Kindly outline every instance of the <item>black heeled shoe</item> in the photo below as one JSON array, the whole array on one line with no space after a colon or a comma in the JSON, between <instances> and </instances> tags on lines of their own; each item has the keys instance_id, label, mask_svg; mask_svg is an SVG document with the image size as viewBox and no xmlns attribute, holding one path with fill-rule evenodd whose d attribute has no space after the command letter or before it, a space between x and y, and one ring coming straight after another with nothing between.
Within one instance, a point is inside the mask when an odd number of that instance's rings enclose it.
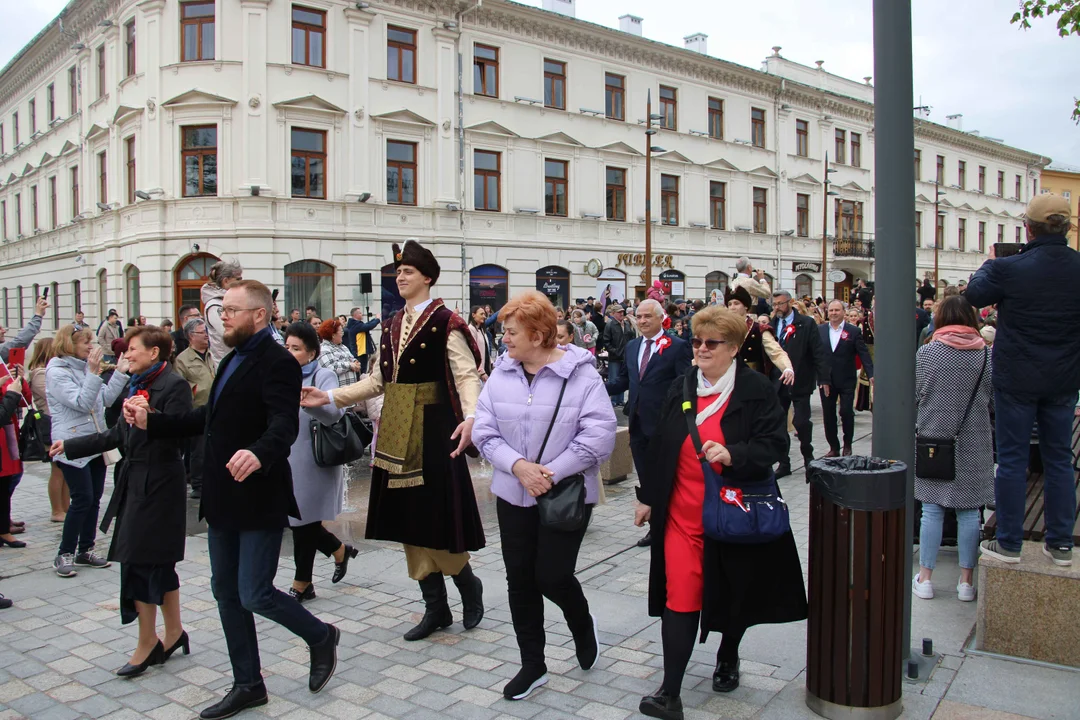
<instances>
[{"instance_id":1,"label":"black heeled shoe","mask_svg":"<svg viewBox=\"0 0 1080 720\"><path fill-rule=\"evenodd\" d=\"M739 687L740 671L740 660L732 661L720 661L716 667L712 679L712 687L715 692L731 692Z\"/></svg>"},{"instance_id":2,"label":"black heeled shoe","mask_svg":"<svg viewBox=\"0 0 1080 720\"><path fill-rule=\"evenodd\" d=\"M0 546L5 546L13 548L26 548L26 542L18 540L8 540L0 537Z\"/></svg>"},{"instance_id":3,"label":"black heeled shoe","mask_svg":"<svg viewBox=\"0 0 1080 720\"><path fill-rule=\"evenodd\" d=\"M313 584L309 584L302 592L293 587L288 590L289 595L302 604L307 601L314 600L316 596L314 589Z\"/></svg>"},{"instance_id":4,"label":"black heeled shoe","mask_svg":"<svg viewBox=\"0 0 1080 720\"><path fill-rule=\"evenodd\" d=\"M161 664L164 660L164 649L160 639L143 662L135 665L128 663L115 673L117 676L127 678L134 677L142 674L149 666Z\"/></svg>"},{"instance_id":5,"label":"black heeled shoe","mask_svg":"<svg viewBox=\"0 0 1080 720\"><path fill-rule=\"evenodd\" d=\"M348 544L344 544L344 553L342 562L339 563L335 562L335 569L332 578L332 583L336 584L346 575L350 559L356 558L358 554L358 549Z\"/></svg>"},{"instance_id":6,"label":"black heeled shoe","mask_svg":"<svg viewBox=\"0 0 1080 720\"><path fill-rule=\"evenodd\" d=\"M665 720L684 720L684 712L681 697L668 695L662 688L653 695L643 697L639 704L639 712L644 715Z\"/></svg>"},{"instance_id":7,"label":"black heeled shoe","mask_svg":"<svg viewBox=\"0 0 1080 720\"><path fill-rule=\"evenodd\" d=\"M190 654L189 636L185 630L174 644L168 649L164 651L162 662L163 663L169 659L176 650L182 648L184 656Z\"/></svg>"}]
</instances>

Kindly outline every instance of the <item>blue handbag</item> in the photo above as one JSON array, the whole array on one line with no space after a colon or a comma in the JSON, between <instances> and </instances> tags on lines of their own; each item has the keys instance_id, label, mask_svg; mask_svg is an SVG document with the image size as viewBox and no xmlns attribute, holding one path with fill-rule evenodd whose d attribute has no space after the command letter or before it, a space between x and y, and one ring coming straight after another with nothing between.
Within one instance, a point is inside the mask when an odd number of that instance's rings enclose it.
<instances>
[{"instance_id":1,"label":"blue handbag","mask_svg":"<svg viewBox=\"0 0 1080 720\"><path fill-rule=\"evenodd\" d=\"M696 454L703 468L705 489L703 508L703 526L705 535L716 541L737 544L759 544L771 542L778 539L790 531L789 509L780 494L774 474L765 482L737 486L725 484L720 474L713 470L704 453L696 422L696 393L694 387L697 373L690 373L684 382L684 401L682 406Z\"/></svg>"}]
</instances>

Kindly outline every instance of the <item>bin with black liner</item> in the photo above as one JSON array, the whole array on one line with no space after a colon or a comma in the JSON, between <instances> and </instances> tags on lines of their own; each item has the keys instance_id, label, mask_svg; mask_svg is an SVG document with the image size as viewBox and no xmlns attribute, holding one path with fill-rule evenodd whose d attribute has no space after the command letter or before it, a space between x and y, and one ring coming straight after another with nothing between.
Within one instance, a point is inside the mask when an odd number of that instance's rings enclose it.
<instances>
[{"instance_id":1,"label":"bin with black liner","mask_svg":"<svg viewBox=\"0 0 1080 720\"><path fill-rule=\"evenodd\" d=\"M808 596L809 604L807 652L807 705L814 712L832 720L860 718L891 720L901 714L903 593L909 591L904 578L905 519L906 464L862 455L813 460L809 466L810 500Z\"/></svg>"}]
</instances>

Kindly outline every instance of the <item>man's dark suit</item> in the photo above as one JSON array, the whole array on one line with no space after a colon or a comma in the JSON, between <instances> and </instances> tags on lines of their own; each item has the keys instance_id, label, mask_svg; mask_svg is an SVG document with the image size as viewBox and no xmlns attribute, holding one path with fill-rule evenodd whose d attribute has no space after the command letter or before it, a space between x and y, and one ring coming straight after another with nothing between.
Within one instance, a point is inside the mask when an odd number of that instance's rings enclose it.
<instances>
[{"instance_id":1,"label":"man's dark suit","mask_svg":"<svg viewBox=\"0 0 1080 720\"><path fill-rule=\"evenodd\" d=\"M830 373L828 346L822 344L815 320L793 310L791 323L780 330L783 318L773 318L772 327L780 343L791 361L795 377L795 384L791 386L780 385L779 399L786 415L788 408L794 407L793 423L800 442L801 453L806 463L813 459L812 434L812 424L810 418L810 395L819 383L827 385ZM787 463L780 463L781 470L789 467Z\"/></svg>"},{"instance_id":2,"label":"man's dark suit","mask_svg":"<svg viewBox=\"0 0 1080 720\"><path fill-rule=\"evenodd\" d=\"M825 434L831 450L838 454L841 450L837 430L836 407L839 399L840 414L843 430L843 444L845 449L849 449L853 441L854 425L854 411L853 407L858 375L855 360L858 356L869 378L873 378L873 366L872 359L858 327L845 321L841 328L841 335L833 351L830 334L831 325L827 323L818 327L823 345L830 354L830 392L828 396L821 392Z\"/></svg>"},{"instance_id":3,"label":"man's dark suit","mask_svg":"<svg viewBox=\"0 0 1080 720\"><path fill-rule=\"evenodd\" d=\"M607 385L608 394L619 394L629 390L629 398L623 410L630 419L629 429L631 450L639 478L639 482L643 482L642 471L646 466L645 462L648 442L656 432L662 405L673 382L684 375L691 365L692 355L690 344L678 338L662 335L672 343L658 353L653 342L643 377L639 374L639 355L645 339L640 337L633 339L627 344L623 362L617 377L610 379Z\"/></svg>"}]
</instances>

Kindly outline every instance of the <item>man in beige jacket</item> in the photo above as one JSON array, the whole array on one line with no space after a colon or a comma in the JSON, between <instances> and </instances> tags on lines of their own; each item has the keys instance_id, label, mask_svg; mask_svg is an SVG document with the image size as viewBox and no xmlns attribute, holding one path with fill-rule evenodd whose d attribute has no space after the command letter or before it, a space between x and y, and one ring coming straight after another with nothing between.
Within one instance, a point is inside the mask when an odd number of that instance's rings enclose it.
<instances>
[{"instance_id":1,"label":"man in beige jacket","mask_svg":"<svg viewBox=\"0 0 1080 720\"><path fill-rule=\"evenodd\" d=\"M209 352L209 335L206 323L200 316L187 321L183 328L189 346L175 358L174 365L175 371L188 382L193 394L193 408L200 407L208 402L215 375L214 365ZM203 472L204 450L204 436L191 437L187 455L191 498L200 498Z\"/></svg>"}]
</instances>

